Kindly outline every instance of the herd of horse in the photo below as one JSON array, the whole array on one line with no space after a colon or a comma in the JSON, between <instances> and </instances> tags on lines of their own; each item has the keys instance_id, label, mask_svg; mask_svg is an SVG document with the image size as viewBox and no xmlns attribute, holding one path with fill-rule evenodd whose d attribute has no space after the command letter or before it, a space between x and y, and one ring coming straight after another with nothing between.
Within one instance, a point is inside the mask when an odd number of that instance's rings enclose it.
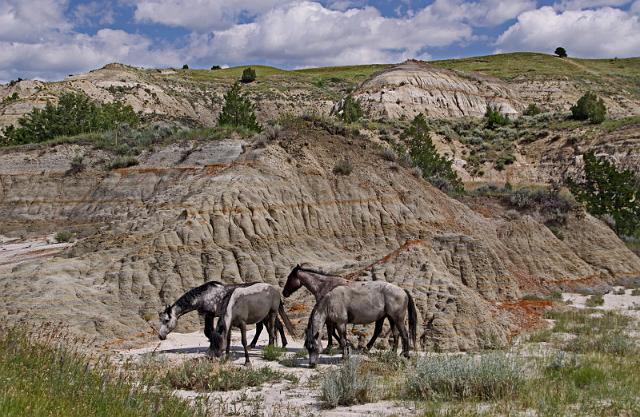
<instances>
[{"instance_id":1,"label":"herd of horse","mask_svg":"<svg viewBox=\"0 0 640 417\"><path fill-rule=\"evenodd\" d=\"M351 281L297 265L289 274L281 295L287 298L304 285L314 296L316 301L308 321L304 345L308 352L310 367L317 366L321 349L321 331L326 325L328 342L327 349L331 348L335 337L342 350L343 358L350 354L347 336L347 324L366 324L375 323L374 333L366 346L367 350L371 348L382 331L384 320L388 320L393 336L393 351L397 351L398 339L402 339L402 355L408 356L411 345L416 346L417 312L413 298L407 290L383 281ZM210 343L208 354L218 357L229 353L232 327L239 328L245 355L245 364L250 365L249 348L254 348L262 330L266 327L270 345L275 345L277 331L280 335L282 347L287 345L284 327L293 336L294 328L286 313L279 289L271 284L260 283L227 284L211 281L188 291L173 304L167 306L159 315L160 321L159 338L163 341L176 326L178 318L191 311L197 311L205 316L204 332ZM255 338L248 345L246 337L247 325L256 324ZM213 321L218 316L217 326Z\"/></svg>"}]
</instances>

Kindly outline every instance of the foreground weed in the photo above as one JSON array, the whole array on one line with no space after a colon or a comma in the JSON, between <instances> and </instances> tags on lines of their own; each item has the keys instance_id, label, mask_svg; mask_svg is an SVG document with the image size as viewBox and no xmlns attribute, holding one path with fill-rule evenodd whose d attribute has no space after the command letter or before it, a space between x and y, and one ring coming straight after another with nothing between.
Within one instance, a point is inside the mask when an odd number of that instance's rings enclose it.
<instances>
[{"instance_id":1,"label":"foreground weed","mask_svg":"<svg viewBox=\"0 0 640 417\"><path fill-rule=\"evenodd\" d=\"M78 350L80 343L51 328L43 328L31 334L22 327L0 328L0 414L4 417L41 417L48 416L82 417L89 416L114 417L179 417L202 416L201 410L192 407L169 392L160 388L149 390L144 385L131 381L124 375L118 372L108 360L91 358Z\"/></svg>"},{"instance_id":2,"label":"foreground weed","mask_svg":"<svg viewBox=\"0 0 640 417\"><path fill-rule=\"evenodd\" d=\"M321 383L321 394L322 398L329 407L335 407L339 405L350 405L369 402L373 397L373 379L361 369L362 359L351 357L343 362L338 369L327 372L324 376Z\"/></svg>"},{"instance_id":3,"label":"foreground weed","mask_svg":"<svg viewBox=\"0 0 640 417\"><path fill-rule=\"evenodd\" d=\"M281 347L278 347L274 345L269 345L265 347L264 347L262 351L262 355L264 360L269 361L278 361L286 351L286 349Z\"/></svg>"},{"instance_id":4,"label":"foreground weed","mask_svg":"<svg viewBox=\"0 0 640 417\"><path fill-rule=\"evenodd\" d=\"M478 356L458 355L445 357L439 356L427 356L418 358L415 369L408 370L407 381L407 390L410 397L418 399L457 400L473 399L478 400L492 400L515 395L524 384L524 363L503 353L491 353Z\"/></svg>"},{"instance_id":5,"label":"foreground weed","mask_svg":"<svg viewBox=\"0 0 640 417\"><path fill-rule=\"evenodd\" d=\"M286 380L297 383L297 377L265 367L256 369L236 366L229 364L221 364L204 358L186 361L179 366L168 371L164 377L164 383L173 388L200 391L224 391L235 390L247 387L259 386L265 383Z\"/></svg>"}]
</instances>

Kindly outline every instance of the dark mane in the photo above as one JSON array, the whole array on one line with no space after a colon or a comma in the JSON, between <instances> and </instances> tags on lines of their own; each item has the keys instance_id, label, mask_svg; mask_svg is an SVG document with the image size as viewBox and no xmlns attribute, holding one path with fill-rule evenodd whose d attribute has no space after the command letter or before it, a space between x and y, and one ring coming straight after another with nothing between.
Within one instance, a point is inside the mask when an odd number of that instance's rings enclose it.
<instances>
[{"instance_id":1,"label":"dark mane","mask_svg":"<svg viewBox=\"0 0 640 417\"><path fill-rule=\"evenodd\" d=\"M206 291L213 287L220 287L225 285L218 281L210 281L206 283L197 287L191 289L181 296L173 305L182 308L187 308L191 305L193 300L201 294Z\"/></svg>"},{"instance_id":2,"label":"dark mane","mask_svg":"<svg viewBox=\"0 0 640 417\"><path fill-rule=\"evenodd\" d=\"M299 265L295 268L299 271L307 272L309 273L313 273L326 276L336 276L338 275L333 275L322 271L311 268L303 267Z\"/></svg>"}]
</instances>

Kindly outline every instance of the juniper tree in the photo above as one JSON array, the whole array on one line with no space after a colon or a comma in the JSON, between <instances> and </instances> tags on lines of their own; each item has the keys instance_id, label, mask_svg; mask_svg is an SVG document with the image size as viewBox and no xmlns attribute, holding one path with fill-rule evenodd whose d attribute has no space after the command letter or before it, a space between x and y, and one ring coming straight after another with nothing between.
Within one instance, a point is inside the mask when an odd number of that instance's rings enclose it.
<instances>
[{"instance_id":1,"label":"juniper tree","mask_svg":"<svg viewBox=\"0 0 640 417\"><path fill-rule=\"evenodd\" d=\"M244 127L252 131L258 132L262 130L256 119L253 106L249 98L242 94L240 84L236 82L226 93L224 97L225 102L221 112L218 118L218 126Z\"/></svg>"},{"instance_id":2,"label":"juniper tree","mask_svg":"<svg viewBox=\"0 0 640 417\"><path fill-rule=\"evenodd\" d=\"M402 136L408 143L408 153L414 164L422 171L422 176L435 186L444 191L458 193L463 191L463 186L461 181L452 166L452 161L440 155L432 141L430 134L430 129L424 116L420 112L413 120L408 128L404 132Z\"/></svg>"}]
</instances>

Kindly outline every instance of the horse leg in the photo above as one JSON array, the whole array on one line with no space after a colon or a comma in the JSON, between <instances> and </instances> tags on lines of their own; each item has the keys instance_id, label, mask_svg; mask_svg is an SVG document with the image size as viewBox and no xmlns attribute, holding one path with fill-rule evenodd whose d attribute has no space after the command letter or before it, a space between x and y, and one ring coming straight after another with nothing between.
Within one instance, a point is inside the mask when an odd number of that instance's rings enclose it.
<instances>
[{"instance_id":1,"label":"horse leg","mask_svg":"<svg viewBox=\"0 0 640 417\"><path fill-rule=\"evenodd\" d=\"M327 345L325 349L324 349L322 353L326 354L330 354L332 349L333 341L333 337L335 332L335 328L332 323L331 324L328 320L325 324L326 324L327 334ZM341 336L336 335L336 341L337 339L339 345L341 346L340 337Z\"/></svg>"},{"instance_id":2,"label":"horse leg","mask_svg":"<svg viewBox=\"0 0 640 417\"><path fill-rule=\"evenodd\" d=\"M396 327L397 328L396 335L396 340L394 341L394 345L397 346L397 332L399 331L402 342L402 356L409 358L409 349L410 349L408 333L407 329L405 326L404 320L396 320Z\"/></svg>"},{"instance_id":3,"label":"horse leg","mask_svg":"<svg viewBox=\"0 0 640 417\"><path fill-rule=\"evenodd\" d=\"M246 335L246 325L244 322L240 324L241 335L241 339L244 350L245 356L245 366L249 366L251 365L250 361Z\"/></svg>"},{"instance_id":4,"label":"horse leg","mask_svg":"<svg viewBox=\"0 0 640 417\"><path fill-rule=\"evenodd\" d=\"M281 321L276 317L275 326L276 324L276 329L279 333L281 337L282 345L283 348L287 346L287 341L283 325Z\"/></svg>"},{"instance_id":5,"label":"horse leg","mask_svg":"<svg viewBox=\"0 0 640 417\"><path fill-rule=\"evenodd\" d=\"M227 331L227 343L225 353L227 357L229 356L231 343L231 329L230 327Z\"/></svg>"},{"instance_id":6,"label":"horse leg","mask_svg":"<svg viewBox=\"0 0 640 417\"><path fill-rule=\"evenodd\" d=\"M214 328L214 317L213 313L205 313L204 319L205 323L204 328L204 333L208 340L211 341L213 328Z\"/></svg>"},{"instance_id":7,"label":"horse leg","mask_svg":"<svg viewBox=\"0 0 640 417\"><path fill-rule=\"evenodd\" d=\"M342 349L342 358L345 359L349 356L349 346L348 346L346 334L347 334L347 323L337 325L336 328L338 332L339 340L340 345Z\"/></svg>"},{"instance_id":8,"label":"horse leg","mask_svg":"<svg viewBox=\"0 0 640 417\"><path fill-rule=\"evenodd\" d=\"M274 346L275 344L275 323L277 312L272 312L274 313L270 313L266 320L267 330L269 337L269 345Z\"/></svg>"},{"instance_id":9,"label":"horse leg","mask_svg":"<svg viewBox=\"0 0 640 417\"><path fill-rule=\"evenodd\" d=\"M398 333L398 328L395 321L390 317L388 317L389 322L393 339L393 341L391 351L395 353L397 352L398 344L399 340Z\"/></svg>"},{"instance_id":10,"label":"horse leg","mask_svg":"<svg viewBox=\"0 0 640 417\"><path fill-rule=\"evenodd\" d=\"M375 328L372 337L366 346L366 351L369 351L373 346L383 329L384 317L383 318L376 321L375 324Z\"/></svg>"},{"instance_id":11,"label":"horse leg","mask_svg":"<svg viewBox=\"0 0 640 417\"><path fill-rule=\"evenodd\" d=\"M260 335L264 327L263 322L258 322L256 325L256 330L255 335L249 346L251 349L255 348L258 341Z\"/></svg>"}]
</instances>

